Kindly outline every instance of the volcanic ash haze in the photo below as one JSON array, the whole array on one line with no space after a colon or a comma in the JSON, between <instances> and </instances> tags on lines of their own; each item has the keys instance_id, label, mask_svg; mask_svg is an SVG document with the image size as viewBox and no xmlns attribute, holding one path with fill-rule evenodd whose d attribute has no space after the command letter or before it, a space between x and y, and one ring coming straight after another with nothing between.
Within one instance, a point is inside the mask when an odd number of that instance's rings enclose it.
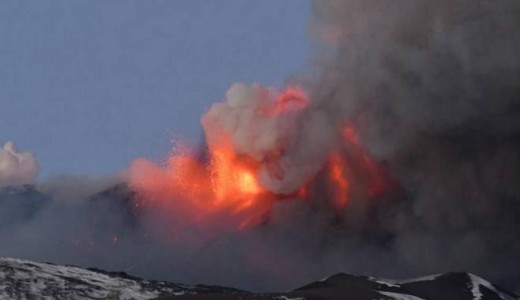
<instances>
[{"instance_id":1,"label":"volcanic ash haze","mask_svg":"<svg viewBox=\"0 0 520 300\"><path fill-rule=\"evenodd\" d=\"M136 160L127 171L132 192L121 186L78 202L71 187L91 186L91 181L66 185L68 193L60 193L64 184L53 182L48 190L77 201L56 200L30 222L11 226L9 230L0 230L2 254L122 270L142 276L192 283L209 283L258 290L287 289L340 271L383 277L409 277L449 271L470 271L503 285L519 289L520 267L520 69L520 3L516 0L393 0L313 1L313 14L307 28L316 45L310 74L280 89L238 83L231 86L222 101L214 104L201 118L206 140L205 148L191 149L183 145L160 166L144 159Z\"/></svg>"}]
</instances>

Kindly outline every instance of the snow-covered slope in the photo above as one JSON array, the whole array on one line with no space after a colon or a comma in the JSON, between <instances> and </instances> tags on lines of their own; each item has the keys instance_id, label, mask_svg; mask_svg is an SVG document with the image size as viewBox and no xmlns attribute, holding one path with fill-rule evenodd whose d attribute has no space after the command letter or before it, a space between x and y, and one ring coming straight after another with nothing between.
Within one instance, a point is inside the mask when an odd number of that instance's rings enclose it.
<instances>
[{"instance_id":1,"label":"snow-covered slope","mask_svg":"<svg viewBox=\"0 0 520 300\"><path fill-rule=\"evenodd\" d=\"M520 300L518 297L473 274L467 273L449 273L408 280L398 281L359 276L354 276L341 273L288 292L280 293L256 294L236 289L213 286L176 284L168 282L145 280L122 273L108 272L100 270L33 262L25 260L6 258L0 258L0 300L9 299L31 300L48 299L157 299L242 299L277 299L281 300L330 299L375 300Z\"/></svg>"},{"instance_id":2,"label":"snow-covered slope","mask_svg":"<svg viewBox=\"0 0 520 300\"><path fill-rule=\"evenodd\" d=\"M227 293L231 294L242 292L235 289L198 285L194 286L157 281L149 281L130 276L124 273L113 273L92 269L87 269L71 266L63 266L46 263L39 263L23 260L7 258L0 258L0 299L88 299L152 299L161 296L171 296L187 294L208 293Z\"/></svg>"},{"instance_id":3,"label":"snow-covered slope","mask_svg":"<svg viewBox=\"0 0 520 300\"><path fill-rule=\"evenodd\" d=\"M447 273L413 279L399 281L360 276L355 276L344 274L338 274L295 290L290 294L308 299L355 299L360 300L364 299L369 300L379 299L402 300L518 300L519 298L513 294L499 288L487 281L471 273Z\"/></svg>"}]
</instances>

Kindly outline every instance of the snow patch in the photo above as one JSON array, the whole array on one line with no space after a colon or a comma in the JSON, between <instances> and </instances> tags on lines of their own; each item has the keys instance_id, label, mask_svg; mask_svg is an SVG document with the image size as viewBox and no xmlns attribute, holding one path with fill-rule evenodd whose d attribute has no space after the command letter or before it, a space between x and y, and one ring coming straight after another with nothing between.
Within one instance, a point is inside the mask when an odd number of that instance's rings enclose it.
<instances>
[{"instance_id":1,"label":"snow patch","mask_svg":"<svg viewBox=\"0 0 520 300\"><path fill-rule=\"evenodd\" d=\"M506 300L516 300L515 298L505 294L499 291L489 282L473 274L469 273L468 275L469 275L471 282L470 284L471 292L473 296L473 300L482 300L483 295L481 291L480 287L483 286L496 293L501 299Z\"/></svg>"},{"instance_id":2,"label":"snow patch","mask_svg":"<svg viewBox=\"0 0 520 300\"><path fill-rule=\"evenodd\" d=\"M292 298L285 296L278 296L276 297L275 298L275 299L286 300L305 300L305 298L300 297Z\"/></svg>"},{"instance_id":3,"label":"snow patch","mask_svg":"<svg viewBox=\"0 0 520 300\"><path fill-rule=\"evenodd\" d=\"M174 297L175 296L179 296L187 294L186 293L186 291L180 291L176 292L173 292Z\"/></svg>"},{"instance_id":4,"label":"snow patch","mask_svg":"<svg viewBox=\"0 0 520 300\"><path fill-rule=\"evenodd\" d=\"M411 295L398 293L389 292L379 291L377 292L385 296L390 297L397 300L423 300L425 299L421 298Z\"/></svg>"},{"instance_id":5,"label":"snow patch","mask_svg":"<svg viewBox=\"0 0 520 300\"><path fill-rule=\"evenodd\" d=\"M319 282L324 282L330 278L330 276L328 277L326 277L319 280Z\"/></svg>"},{"instance_id":6,"label":"snow patch","mask_svg":"<svg viewBox=\"0 0 520 300\"><path fill-rule=\"evenodd\" d=\"M415 278L402 280L396 281L393 282L401 284L416 282L427 281L432 281L436 279L442 275L443 274L437 274L433 275L427 276ZM388 281L392 282L391 280Z\"/></svg>"},{"instance_id":7,"label":"snow patch","mask_svg":"<svg viewBox=\"0 0 520 300\"><path fill-rule=\"evenodd\" d=\"M390 287L400 287L399 283L398 282L394 280L384 279L372 277L368 277L370 281L383 285Z\"/></svg>"}]
</instances>

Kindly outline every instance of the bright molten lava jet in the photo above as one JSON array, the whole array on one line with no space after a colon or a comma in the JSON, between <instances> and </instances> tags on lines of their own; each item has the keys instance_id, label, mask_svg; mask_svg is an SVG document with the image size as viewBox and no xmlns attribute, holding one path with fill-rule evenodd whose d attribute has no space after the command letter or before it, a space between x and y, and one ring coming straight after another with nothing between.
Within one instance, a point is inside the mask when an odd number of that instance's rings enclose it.
<instances>
[{"instance_id":1,"label":"bright molten lava jet","mask_svg":"<svg viewBox=\"0 0 520 300\"><path fill-rule=\"evenodd\" d=\"M384 180L377 164L360 145L354 126L349 122L339 128L332 127L312 105L309 98L299 86L290 86L279 92L256 85L235 84L227 92L225 101L214 104L202 118L201 122L204 129L207 146L204 155L186 149L173 153L168 159L165 166L158 166L143 159L133 162L129 172L132 185L141 195L146 204L157 205L169 210L177 217L199 225L212 224L223 215L232 228L242 229L266 221L274 202L283 200L308 198L316 183L325 181L328 192L322 194L318 192L313 193L313 198L333 197L327 200L333 209L347 210L353 184L357 185L355 191L366 190L363 195L369 197L381 192L384 187ZM310 135L324 136L323 143L305 143Z\"/></svg>"}]
</instances>

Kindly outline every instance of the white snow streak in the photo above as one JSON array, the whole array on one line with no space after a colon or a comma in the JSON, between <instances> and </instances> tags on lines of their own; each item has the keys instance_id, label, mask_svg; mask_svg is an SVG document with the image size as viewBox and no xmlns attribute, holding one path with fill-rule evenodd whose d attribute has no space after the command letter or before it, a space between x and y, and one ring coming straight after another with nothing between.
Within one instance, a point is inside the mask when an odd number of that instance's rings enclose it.
<instances>
[{"instance_id":1,"label":"white snow streak","mask_svg":"<svg viewBox=\"0 0 520 300\"><path fill-rule=\"evenodd\" d=\"M397 293L389 292L379 291L377 292L385 296L393 298L397 300L425 300L423 299L412 295Z\"/></svg>"},{"instance_id":2,"label":"white snow streak","mask_svg":"<svg viewBox=\"0 0 520 300\"><path fill-rule=\"evenodd\" d=\"M470 273L468 274L471 280L471 284L470 286L473 297L473 300L482 300L483 295L481 291L480 287L483 286L496 293L501 299L508 300L516 300L516 299L499 291L489 282L473 274Z\"/></svg>"}]
</instances>

